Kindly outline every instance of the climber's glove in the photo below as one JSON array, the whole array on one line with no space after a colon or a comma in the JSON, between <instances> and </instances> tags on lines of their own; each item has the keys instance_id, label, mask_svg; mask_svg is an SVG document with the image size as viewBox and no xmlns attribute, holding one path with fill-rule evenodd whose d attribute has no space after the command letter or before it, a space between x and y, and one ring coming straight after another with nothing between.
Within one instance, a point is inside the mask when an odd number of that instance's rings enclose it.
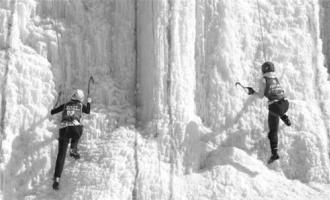
<instances>
[{"instance_id":1,"label":"climber's glove","mask_svg":"<svg viewBox=\"0 0 330 200\"><path fill-rule=\"evenodd\" d=\"M252 94L256 93L254 89L250 87L246 87L248 90L248 95L254 95Z\"/></svg>"}]
</instances>

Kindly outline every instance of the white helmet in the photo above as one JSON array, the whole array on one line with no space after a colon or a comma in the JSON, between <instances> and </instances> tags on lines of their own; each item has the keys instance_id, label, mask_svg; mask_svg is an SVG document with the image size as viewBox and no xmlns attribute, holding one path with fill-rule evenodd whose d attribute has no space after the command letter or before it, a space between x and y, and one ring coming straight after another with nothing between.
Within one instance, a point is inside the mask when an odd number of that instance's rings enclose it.
<instances>
[{"instance_id":1,"label":"white helmet","mask_svg":"<svg viewBox=\"0 0 330 200\"><path fill-rule=\"evenodd\" d=\"M73 100L77 100L81 102L84 100L84 92L82 90L78 89L76 89L73 93L71 99Z\"/></svg>"}]
</instances>

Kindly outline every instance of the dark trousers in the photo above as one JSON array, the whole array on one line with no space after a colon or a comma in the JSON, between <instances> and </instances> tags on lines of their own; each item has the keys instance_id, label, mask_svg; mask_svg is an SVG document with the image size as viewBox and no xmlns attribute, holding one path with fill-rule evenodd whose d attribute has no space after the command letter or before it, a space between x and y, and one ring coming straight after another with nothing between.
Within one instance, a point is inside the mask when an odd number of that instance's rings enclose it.
<instances>
[{"instance_id":1,"label":"dark trousers","mask_svg":"<svg viewBox=\"0 0 330 200\"><path fill-rule=\"evenodd\" d=\"M59 140L58 153L57 157L56 162L54 177L61 177L65 160L67 149L70 139L71 139L70 149L76 149L78 144L78 142L82 134L82 130L83 130L82 126L69 126L67 127L61 128L59 131Z\"/></svg>"},{"instance_id":2,"label":"dark trousers","mask_svg":"<svg viewBox=\"0 0 330 200\"><path fill-rule=\"evenodd\" d=\"M287 100L283 99L281 100L270 105L269 106L268 122L269 130L268 137L270 141L270 146L272 154L276 154L277 153L278 145L278 136L279 118L287 117L285 115L289 107L289 103Z\"/></svg>"}]
</instances>

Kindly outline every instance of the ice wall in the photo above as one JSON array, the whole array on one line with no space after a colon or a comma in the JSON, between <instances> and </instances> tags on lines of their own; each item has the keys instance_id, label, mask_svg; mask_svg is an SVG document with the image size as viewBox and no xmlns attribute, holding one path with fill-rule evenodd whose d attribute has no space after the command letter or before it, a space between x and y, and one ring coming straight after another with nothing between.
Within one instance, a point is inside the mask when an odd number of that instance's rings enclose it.
<instances>
[{"instance_id":1,"label":"ice wall","mask_svg":"<svg viewBox=\"0 0 330 200\"><path fill-rule=\"evenodd\" d=\"M38 49L34 49L24 44L21 39L27 27L27 17L31 12L33 5L27 1L1 1L0 6L1 19L0 38L0 51L1 91L1 138L2 156L0 168L1 182L0 181L1 192L0 196L9 197L20 192L24 192L33 186L37 182L45 179L53 161L51 155L53 150L52 123L49 122L48 116L48 112L55 95L53 77L51 69L51 65ZM50 41L46 34L38 36L41 38ZM41 40L35 40L37 45Z\"/></svg>"},{"instance_id":2,"label":"ice wall","mask_svg":"<svg viewBox=\"0 0 330 200\"><path fill-rule=\"evenodd\" d=\"M155 138L156 142L148 142L140 144L138 151L143 155L149 155L140 157L140 167L138 179L138 198L147 199L181 199L186 197L183 187L184 183L179 178L183 173L198 169L200 162L200 135L197 124L199 120L195 113L195 85L196 81L195 66L196 8L196 2L182 0L156 1L140 0L137 5L137 57L138 79L137 114L139 125L145 128L143 134ZM152 162L150 166L145 165ZM154 184L152 188L147 187Z\"/></svg>"},{"instance_id":3,"label":"ice wall","mask_svg":"<svg viewBox=\"0 0 330 200\"><path fill-rule=\"evenodd\" d=\"M329 69L329 64L330 60L329 56L330 54L329 50L330 46L329 38L330 24L328 20L330 16L330 2L326 0L321 0L319 1L320 5L320 27L322 43L323 44L322 47L323 54L325 55L325 61L324 65Z\"/></svg>"},{"instance_id":4,"label":"ice wall","mask_svg":"<svg viewBox=\"0 0 330 200\"><path fill-rule=\"evenodd\" d=\"M37 11L41 18L50 19L54 28L57 32L57 36L59 48L56 57L50 61L54 66L54 72L56 79L58 91L64 91L66 96L70 95L73 88L81 88L87 91L87 84L88 78L92 75L96 82L91 91L96 103L105 107L118 106L122 108L126 108L130 113L129 107L135 104L135 87L136 83L135 52L135 41L134 37L135 29L135 4L133 0L117 1L101 1L38 1ZM119 123L131 123L124 119L118 119Z\"/></svg>"},{"instance_id":5,"label":"ice wall","mask_svg":"<svg viewBox=\"0 0 330 200\"><path fill-rule=\"evenodd\" d=\"M289 179L299 179L305 182L314 181L329 182L328 133L329 128L328 93L327 75L323 63L319 24L319 8L318 1L260 1L258 6L258 1L197 1L193 3L172 1L141 1L138 5L138 41L139 97L138 116L141 123L152 122L148 134L158 135L157 131L161 125L152 121L162 119L168 120L168 133L170 138L174 136L175 155L181 159L189 155L185 150L197 145L196 154L203 155L199 141L194 139L185 144L185 139L195 137L217 146L236 146L265 161L269 155L269 150L266 102L248 96L234 85L236 81L255 87L261 75L260 66L266 59L275 62L276 71L291 103L289 114L295 124L290 128L280 125L279 138L280 153L283 157L280 163L281 170ZM191 130L187 125L190 120L196 121L197 126L207 126L214 131L201 137L202 132ZM178 64L182 60L194 62L196 67L187 71ZM185 19L184 10L189 9L189 5L196 7L189 10L189 20L182 21L176 26L176 18ZM190 46L193 39L196 48L181 52L180 45ZM196 36L187 40L185 35L193 32ZM195 31L189 30L191 23L195 24ZM195 163L202 164L204 159L198 159ZM201 118L202 124L198 123L196 115ZM178 95L172 91L181 91ZM310 158L305 163L306 155ZM180 103L188 100L193 102ZM169 141L167 148L172 145ZM187 114L185 118L179 116ZM195 21L190 20L195 16Z\"/></svg>"},{"instance_id":6,"label":"ice wall","mask_svg":"<svg viewBox=\"0 0 330 200\"><path fill-rule=\"evenodd\" d=\"M201 199L275 199L277 192L266 192L275 187L280 191L280 198L293 199L327 198L314 189L291 179L306 182L329 183L329 88L326 70L323 66L322 45L320 38L320 30L326 30L319 19L319 0L242 0L238 1L222 0L217 1L201 0L81 0L77 1L61 0L7 0L0 2L1 87L5 88L1 94L1 124L4 161L1 165L1 195L6 199L74 199L88 198L93 199ZM85 132L80 144L84 160L80 163L67 162L61 184L63 189L61 194L53 194L50 188L56 149L57 128L54 120L47 115L59 92L63 92L59 102L67 101L73 88L81 88L87 91L87 82L90 75L96 79L91 91L94 102L92 115L85 118ZM268 168L264 164L269 156L269 151L266 101L247 96L240 88L235 88L235 81L255 87L261 74L259 69L265 57L275 63L277 73L290 101L290 110L288 114L294 125L289 128L281 124L279 134L279 144L281 160ZM120 126L128 126L137 124L139 131L122 128L113 131Z\"/></svg>"},{"instance_id":7,"label":"ice wall","mask_svg":"<svg viewBox=\"0 0 330 200\"><path fill-rule=\"evenodd\" d=\"M173 115L174 130L169 121L169 141L167 145L168 151L174 150L174 157L180 161L170 159L170 163L175 162L175 173L180 174L182 170L186 171L190 162L181 162L186 157L192 158L184 149L194 149L194 154L203 155L203 145L199 145L199 139L216 146L235 146L264 161L269 157L269 149L266 102L248 96L242 91L234 86L236 81L255 87L261 75L260 65L267 59L275 63L277 73L291 103L289 114L295 124L289 129L281 124L279 145L282 158L279 164L280 171L289 179L298 179L305 182L314 181L329 182L328 134L328 86L326 79L327 74L323 66L318 16L319 10L318 1L260 1L258 6L258 1L195 1L195 9L189 10L190 17L195 16L195 49L186 54L171 45L186 41L183 36L190 29L181 28L178 33L172 23L177 15L185 19L184 12L176 13L175 6L189 8L189 2L182 3L159 1L146 4L143 0L138 9L138 42L138 66L142 74L137 77L147 77L139 81L139 106L138 115L143 124L159 119L167 115L171 121L172 105L178 106L183 114L185 110L191 110L190 117L182 118ZM192 70L196 77L187 82L183 81L190 75L188 71L181 71L182 76L171 76L170 70L181 70L174 57L170 57L173 49L179 57L194 60L195 66ZM178 89L183 86L194 89L194 104L181 104L183 97L177 96L171 100L171 82L184 83L176 85ZM204 124L195 123L195 128L186 125L195 115L199 116ZM149 129L149 134L158 136L159 123L155 123L155 128ZM200 156L195 162L194 171L205 164ZM205 131L201 131L196 127L211 127L212 132L201 137ZM189 97L189 90L184 90L181 96ZM187 22L179 23L183 28ZM195 137L186 144L183 142ZM169 66L167 62L175 64ZM170 139L174 136L174 142Z\"/></svg>"},{"instance_id":8,"label":"ice wall","mask_svg":"<svg viewBox=\"0 0 330 200\"><path fill-rule=\"evenodd\" d=\"M328 133L328 105L329 87L326 79L327 75L324 67L321 46L318 14L319 10L318 1L259 1L260 21L257 1L220 1L216 2L198 1L197 6L197 21L196 57L197 79L196 102L197 112L207 126L215 130L211 140L226 146L235 146L245 150L251 154L257 154L260 159L265 160L269 153L269 149L267 135L268 129L266 121L267 117L266 104L259 100L248 97L233 85L237 80L246 85L257 86L257 81L261 77L260 66L264 60L260 24L264 35L264 42L266 59L273 61L276 67L276 72L290 100L290 109L288 113L294 123L290 129L280 124L279 137L279 144L280 152L283 156L280 163L281 169L288 178L297 178L304 181L315 180L325 182L329 182ZM306 159L306 155L312 160Z\"/></svg>"},{"instance_id":9,"label":"ice wall","mask_svg":"<svg viewBox=\"0 0 330 200\"><path fill-rule=\"evenodd\" d=\"M137 14L137 36L138 76L138 101L139 105L138 110L138 117L143 126L150 121L161 117L161 115L166 115L170 120L187 121L195 112L194 100L195 66L194 54L195 28L195 2L177 1L142 1L138 1Z\"/></svg>"},{"instance_id":10,"label":"ice wall","mask_svg":"<svg viewBox=\"0 0 330 200\"><path fill-rule=\"evenodd\" d=\"M135 124L135 60L134 31L135 27L134 16L134 1L101 1L97 2L81 1L46 1L14 0L0 2L1 14L0 38L1 50L1 85L2 89L1 98L1 143L4 157L1 161L1 185L0 199L19 199L23 198L41 185L48 183L52 176L57 147L57 128L49 114L50 109L54 106L58 93L62 92L59 103L66 101L74 88L80 88L87 92L87 83L89 76L93 75L95 83L90 90L94 100L93 106L95 125L87 128L84 135L88 141L94 141L111 130L121 125Z\"/></svg>"}]
</instances>

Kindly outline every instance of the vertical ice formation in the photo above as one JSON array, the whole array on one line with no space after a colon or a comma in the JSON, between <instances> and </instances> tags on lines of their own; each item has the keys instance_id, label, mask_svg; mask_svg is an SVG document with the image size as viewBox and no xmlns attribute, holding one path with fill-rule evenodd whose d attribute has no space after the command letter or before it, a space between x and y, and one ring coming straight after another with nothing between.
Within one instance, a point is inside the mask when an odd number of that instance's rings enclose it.
<instances>
[{"instance_id":1,"label":"vertical ice formation","mask_svg":"<svg viewBox=\"0 0 330 200\"><path fill-rule=\"evenodd\" d=\"M137 71L138 83L137 87L138 91L137 102L137 117L141 124L145 125L154 119L160 118L163 113L166 113L166 85L167 77L165 70L167 67L167 63L168 47L166 26L168 23L168 13L166 7L168 6L166 1L141 1L143 0L137 2L136 18L136 28L137 46L136 51L139 58L137 61Z\"/></svg>"},{"instance_id":2,"label":"vertical ice formation","mask_svg":"<svg viewBox=\"0 0 330 200\"><path fill-rule=\"evenodd\" d=\"M59 55L52 63L55 67L55 75L58 88L64 90L67 96L74 88L80 87L85 90L87 89L87 82L90 75L95 76L96 84L92 91L96 103L108 107L113 106L126 107L129 113L129 107L135 103L134 99L135 95L135 50L134 46L135 10L135 4L133 0L115 1L100 1L38 1L39 7L40 17L53 19L54 27L57 31L59 47L58 53ZM118 119L125 123L127 119Z\"/></svg>"},{"instance_id":3,"label":"vertical ice formation","mask_svg":"<svg viewBox=\"0 0 330 200\"><path fill-rule=\"evenodd\" d=\"M322 46L323 53L325 56L325 64L324 62L325 67L327 67L329 72L329 68L330 58L329 59L330 51L329 52L330 44L329 37L330 25L329 20L328 20L330 16L330 2L326 0L320 0L319 2L321 6L320 7L320 26L321 32Z\"/></svg>"},{"instance_id":4,"label":"vertical ice formation","mask_svg":"<svg viewBox=\"0 0 330 200\"><path fill-rule=\"evenodd\" d=\"M137 49L138 63L138 102L139 104L138 117L144 127L148 121L162 117L160 115L169 115L166 117L186 122L194 114L195 110L194 102L195 80L194 42L195 40L195 3L183 1L138 1L137 16L137 37L138 45Z\"/></svg>"},{"instance_id":5,"label":"vertical ice formation","mask_svg":"<svg viewBox=\"0 0 330 200\"><path fill-rule=\"evenodd\" d=\"M249 98L242 92L234 88L234 83L238 81L251 86L257 86L257 81L260 77L260 65L263 61L262 42L257 1L220 1L216 2L198 1L197 5L196 48L196 72L197 76L196 105L198 114L206 125L211 127L215 132L209 139L226 146L236 146L252 154L256 153L260 159L265 159L269 154L266 119L267 115L266 104L253 98ZM293 122L293 127L289 128L280 125L279 142L280 153L283 157L281 163L281 168L287 177L307 181L314 181L329 182L328 133L329 129L328 116L328 86L323 60L319 35L318 1L260 1L260 13L262 30L264 34L264 41L266 57L275 63L277 74L284 88L291 103L289 114Z\"/></svg>"},{"instance_id":6,"label":"vertical ice formation","mask_svg":"<svg viewBox=\"0 0 330 200\"><path fill-rule=\"evenodd\" d=\"M93 120L89 121L90 126L86 128L84 137L89 141L102 140L112 130L120 125L134 124L135 80L134 17L135 2L131 0L123 1L87 1L27 0L8 0L0 2L0 9L1 78L6 84L1 84L5 89L1 96L3 108L7 109L1 113L5 138L2 140L5 162L1 162L1 190L0 195L10 199L21 199L32 190L49 181L53 171L51 167L54 163L57 132L53 122L49 122L49 112L56 97L55 90L63 92L60 103L68 99L73 88L81 88L87 91L87 83L89 76L93 75L96 82L92 89L94 100ZM87 143L82 145L89 145L92 152L91 143ZM16 179L9 179L15 175Z\"/></svg>"},{"instance_id":7,"label":"vertical ice formation","mask_svg":"<svg viewBox=\"0 0 330 200\"><path fill-rule=\"evenodd\" d=\"M0 172L1 178L0 189L5 197L11 197L15 198L14 195L32 188L35 183L45 179L52 163L51 151L53 150L52 124L48 121L48 112L54 97L54 88L53 75L50 69L50 64L42 53L46 51L40 48L46 44L42 40L51 41L46 33L40 34L30 30L35 28L29 17L34 13L34 3L30 1L9 0L11 1L1 1L0 6L1 19L0 28L0 52L1 96L1 139L3 155L0 165ZM27 45L23 38L29 35L36 36L34 42L39 48L34 49ZM23 184L16 184L19 182Z\"/></svg>"},{"instance_id":8,"label":"vertical ice formation","mask_svg":"<svg viewBox=\"0 0 330 200\"><path fill-rule=\"evenodd\" d=\"M5 162L1 163L0 173L0 195L13 199L23 198L30 194L31 199L46 199L50 192L40 185L49 184L53 170L56 128L48 119L47 114L55 98L55 90L64 92L61 102L67 99L72 89L78 87L86 90L88 77L93 74L96 83L91 92L95 100L92 116L86 119L85 133L80 145L85 157L84 162L76 165L70 163L66 167L63 193L53 199L70 199L82 197L120 199L118 188L126 194L125 198L146 199L211 199L241 197L261 199L269 188L278 187L285 195L290 184L294 183L267 170L259 160L265 161L269 155L266 102L248 96L234 85L236 81L255 87L260 74L260 68L264 55L276 65L277 74L291 102L289 114L293 122L291 129L280 125L279 140L281 160L277 169L290 179L298 179L304 182L329 182L329 151L328 134L330 130L329 91L323 60L320 36L319 9L318 0L241 0L237 1L177 0L6 0L0 2L0 41L1 108L2 147ZM143 130L141 134L155 139L142 139L138 133L123 129L113 132L118 126L135 124L135 119ZM295 183L303 192L302 196L311 197L314 193L307 186ZM327 35L324 19L321 25L323 37ZM326 11L326 1L322 1L323 11ZM290 191L289 196L294 197L298 192ZM228 187L228 183L239 186L235 188Z\"/></svg>"},{"instance_id":9,"label":"vertical ice formation","mask_svg":"<svg viewBox=\"0 0 330 200\"><path fill-rule=\"evenodd\" d=\"M174 199L183 199L185 195L183 187L184 183L179 177L186 171L199 169L201 143L197 125L199 121L195 114L195 86L196 80L195 67L196 5L194 1L181 0L155 1L139 0L137 6L137 63L138 75L137 116L141 126L146 128L146 134L156 138L156 143L148 142L145 146L139 147L140 155L149 155L140 157L139 193L142 199L163 199L167 198ZM152 190L148 185L154 185ZM147 167L146 163L153 163ZM150 147L148 152L146 146Z\"/></svg>"}]
</instances>

